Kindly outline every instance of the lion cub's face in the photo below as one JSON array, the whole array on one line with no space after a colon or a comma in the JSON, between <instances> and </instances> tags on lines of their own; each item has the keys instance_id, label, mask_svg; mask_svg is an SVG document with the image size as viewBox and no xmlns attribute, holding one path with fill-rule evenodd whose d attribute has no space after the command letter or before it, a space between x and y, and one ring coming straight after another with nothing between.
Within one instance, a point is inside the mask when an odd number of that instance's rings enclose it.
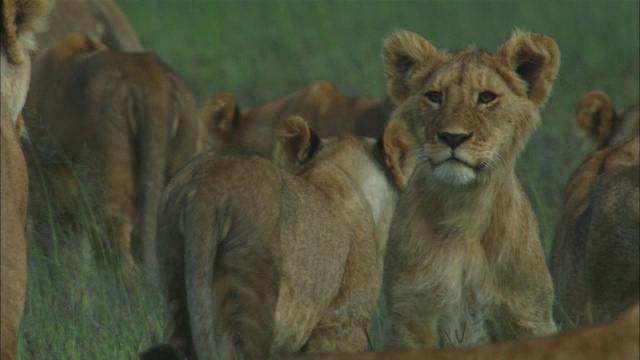
<instances>
[{"instance_id":1,"label":"lion cub's face","mask_svg":"<svg viewBox=\"0 0 640 360\"><path fill-rule=\"evenodd\" d=\"M468 54L458 59L452 59L441 67L438 72L425 76L418 91L410 96L405 106L410 108L413 128L418 142L423 148L425 158L433 169L433 175L437 178L453 184L464 184L474 181L480 173L496 166L503 153L511 151L516 130L530 132L532 126L527 124L527 129L522 129L522 123L528 123L528 119L513 114L513 107L524 108L532 112L527 101L513 93L506 82L492 68L489 56L482 54Z\"/></svg>"},{"instance_id":2,"label":"lion cub's face","mask_svg":"<svg viewBox=\"0 0 640 360\"><path fill-rule=\"evenodd\" d=\"M515 33L511 40L500 48L495 55L473 49L451 54L439 52L417 34L400 32L385 43L384 54L390 94L399 107L393 116L405 121L419 147L418 166L428 166L436 179L455 185L469 184L496 168L513 165L515 158L523 149L538 120L537 108L546 100L558 68L558 51L554 42L545 36Z\"/></svg>"}]
</instances>

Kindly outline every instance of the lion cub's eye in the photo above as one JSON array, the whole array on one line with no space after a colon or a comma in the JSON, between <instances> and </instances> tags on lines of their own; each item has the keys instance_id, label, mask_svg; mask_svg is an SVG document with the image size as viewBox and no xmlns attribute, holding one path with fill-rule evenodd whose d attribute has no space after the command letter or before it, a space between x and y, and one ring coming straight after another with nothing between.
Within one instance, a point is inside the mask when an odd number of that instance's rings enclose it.
<instances>
[{"instance_id":1,"label":"lion cub's eye","mask_svg":"<svg viewBox=\"0 0 640 360\"><path fill-rule=\"evenodd\" d=\"M485 91L486 92L481 92L478 96L478 103L485 104L487 104L495 100L496 96L495 94L491 92Z\"/></svg>"},{"instance_id":2,"label":"lion cub's eye","mask_svg":"<svg viewBox=\"0 0 640 360\"><path fill-rule=\"evenodd\" d=\"M424 93L424 95L431 101L439 104L442 102L443 96L442 92L436 91L429 91Z\"/></svg>"}]
</instances>

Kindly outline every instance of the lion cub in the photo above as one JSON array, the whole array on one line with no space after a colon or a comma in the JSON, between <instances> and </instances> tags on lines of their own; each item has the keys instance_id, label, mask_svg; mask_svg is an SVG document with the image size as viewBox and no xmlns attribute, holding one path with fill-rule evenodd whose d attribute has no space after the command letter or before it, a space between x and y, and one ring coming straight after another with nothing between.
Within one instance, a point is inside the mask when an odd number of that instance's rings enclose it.
<instances>
[{"instance_id":1,"label":"lion cub","mask_svg":"<svg viewBox=\"0 0 640 360\"><path fill-rule=\"evenodd\" d=\"M382 278L382 266L388 230L398 193L393 174L404 170L396 167L393 172L384 163L399 164L403 142L394 139L400 132L392 124L381 141L350 136L320 140L301 117L290 117L283 124L277 139L272 162L262 157L219 156L212 153L200 156L182 169L168 184L160 204L157 237L161 284L167 302L168 324L165 339L169 345L188 355L194 352L198 358L262 358L301 351L309 352L358 351L367 348L366 331L377 300Z\"/></svg>"},{"instance_id":2,"label":"lion cub","mask_svg":"<svg viewBox=\"0 0 640 360\"><path fill-rule=\"evenodd\" d=\"M551 253L550 266L556 288L555 318L562 327L566 328L604 321L616 316L631 304L639 301L640 265L640 171L639 128L640 124L639 105L635 104L624 111L615 112L608 96L600 92L592 92L583 97L576 110L576 121L579 128L586 136L594 150L577 170L567 184L561 217L558 223Z\"/></svg>"},{"instance_id":3,"label":"lion cub","mask_svg":"<svg viewBox=\"0 0 640 360\"><path fill-rule=\"evenodd\" d=\"M390 95L398 106L392 117L406 124L411 141L417 145L415 170L399 200L391 226L384 272L384 293L389 312L386 335L386 348L455 347L552 333L557 330L552 318L553 287L538 234L537 219L514 171L514 164L539 121L538 110L547 100L559 67L559 51L555 42L545 35L517 32L493 54L471 48L455 53L440 52L422 37L412 32L398 32L384 43L383 54Z\"/></svg>"}]
</instances>

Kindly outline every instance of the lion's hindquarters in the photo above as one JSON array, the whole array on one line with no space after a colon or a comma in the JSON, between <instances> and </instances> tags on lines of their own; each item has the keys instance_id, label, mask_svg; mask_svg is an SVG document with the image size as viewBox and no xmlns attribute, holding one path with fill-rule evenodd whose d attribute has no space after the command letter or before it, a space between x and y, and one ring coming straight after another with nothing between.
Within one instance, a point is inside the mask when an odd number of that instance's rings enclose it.
<instances>
[{"instance_id":1,"label":"lion's hindquarters","mask_svg":"<svg viewBox=\"0 0 640 360\"><path fill-rule=\"evenodd\" d=\"M589 207L585 215L589 220L586 242L585 276L588 296L591 303L590 309L594 322L605 321L622 313L626 308L639 300L640 259L639 250L640 229L638 216L640 200L639 175L639 166L622 166L610 169L599 177L593 184Z\"/></svg>"},{"instance_id":2,"label":"lion's hindquarters","mask_svg":"<svg viewBox=\"0 0 640 360\"><path fill-rule=\"evenodd\" d=\"M282 250L286 255L283 261L283 277L277 310L277 345L287 352L297 352L302 348L308 353L341 351L354 352L366 349L367 342L365 333L375 306L380 285L382 265L378 263L379 256L373 222L364 207L364 199L357 201L342 199L352 211L344 212L337 208L332 201L323 202L323 197L315 197L310 190L302 197L303 201L295 201L293 195L286 204L288 214L298 213L285 221L282 243Z\"/></svg>"},{"instance_id":3,"label":"lion's hindquarters","mask_svg":"<svg viewBox=\"0 0 640 360\"><path fill-rule=\"evenodd\" d=\"M274 248L278 248L279 228L279 201L275 195L279 192L278 182L263 163L253 163L254 167L240 170L217 168L226 174L210 173L210 181L196 185L188 192L182 215L185 249L185 279L188 314L195 351L199 358L204 359L219 356L223 358L233 358L238 357L259 358L271 353L277 292L279 285L278 259L274 254ZM251 187L242 181L248 176L260 176L263 180L259 186Z\"/></svg>"}]
</instances>

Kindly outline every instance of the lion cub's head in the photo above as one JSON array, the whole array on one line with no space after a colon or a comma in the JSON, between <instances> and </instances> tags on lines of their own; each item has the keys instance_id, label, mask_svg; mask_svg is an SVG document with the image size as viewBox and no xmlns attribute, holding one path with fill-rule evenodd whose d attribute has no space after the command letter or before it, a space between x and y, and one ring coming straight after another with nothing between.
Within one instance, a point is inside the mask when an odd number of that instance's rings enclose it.
<instances>
[{"instance_id":1,"label":"lion cub's head","mask_svg":"<svg viewBox=\"0 0 640 360\"><path fill-rule=\"evenodd\" d=\"M510 40L500 46L497 52L493 54L471 48L455 53L441 52L419 35L409 32L398 32L384 43L383 54L390 96L398 106L394 116L405 121L419 148L417 169L426 165L437 180L455 185L469 184L502 172L501 168L512 168L514 160L523 149L539 118L538 111L548 98L559 67L559 51L555 42L547 36L515 31Z\"/></svg>"}]
</instances>

